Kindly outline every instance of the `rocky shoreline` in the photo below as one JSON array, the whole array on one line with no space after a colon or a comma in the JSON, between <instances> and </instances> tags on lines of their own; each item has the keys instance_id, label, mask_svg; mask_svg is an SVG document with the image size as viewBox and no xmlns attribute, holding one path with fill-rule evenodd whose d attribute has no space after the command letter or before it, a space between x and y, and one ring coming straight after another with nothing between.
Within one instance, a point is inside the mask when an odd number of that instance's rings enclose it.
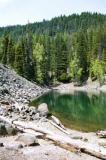
<instances>
[{"instance_id":1,"label":"rocky shoreline","mask_svg":"<svg viewBox=\"0 0 106 160\"><path fill-rule=\"evenodd\" d=\"M52 121L48 119L49 112L48 108L46 104L41 104L36 108L32 106L29 107L30 100L38 97L46 92L50 90L47 88L41 87L36 84L32 83L18 75L12 70L0 64L0 118L1 116L0 125L0 160L27 160L64 160L85 160L85 158L88 160L97 160L100 159L92 156L81 152L72 147L70 151L66 150L66 146L62 147L50 140L48 141L45 136L49 133L53 133L53 135L57 135L69 138L71 138L75 143L80 141L82 144L87 142L90 148L91 144L98 148L105 150L104 146L99 146L99 143L103 144L105 142L105 139L99 139L95 133L84 133L67 129L66 129L56 117L52 117ZM42 140L42 134L37 132L35 137L35 132L27 129L19 127L16 127L14 122L18 123L20 122L29 125L38 127L39 130L41 128L47 131ZM27 132L31 133L23 133L24 129ZM7 120L3 121L2 117ZM65 135L69 134L68 137ZM68 87L65 87L65 91L66 89ZM106 142L105 145L106 148Z\"/></svg>"},{"instance_id":2,"label":"rocky shoreline","mask_svg":"<svg viewBox=\"0 0 106 160\"><path fill-rule=\"evenodd\" d=\"M40 113L38 113L36 108L34 107L30 107L29 109L29 103L31 99L34 99L49 91L49 89L47 88L41 87L36 84L32 83L24 78L20 76L13 70L12 70L9 68L0 64L0 115L6 117L12 118L13 119L26 120L30 121L31 120L39 120L41 117Z\"/></svg>"},{"instance_id":3,"label":"rocky shoreline","mask_svg":"<svg viewBox=\"0 0 106 160\"><path fill-rule=\"evenodd\" d=\"M98 81L93 81L95 82L88 82L85 84L81 86L75 86L74 83L62 84L58 85L60 86L54 87L53 88L53 89L60 92L61 93L70 93L75 91L79 91L90 92L95 93L106 92L106 85L105 84L101 86L100 85Z\"/></svg>"}]
</instances>

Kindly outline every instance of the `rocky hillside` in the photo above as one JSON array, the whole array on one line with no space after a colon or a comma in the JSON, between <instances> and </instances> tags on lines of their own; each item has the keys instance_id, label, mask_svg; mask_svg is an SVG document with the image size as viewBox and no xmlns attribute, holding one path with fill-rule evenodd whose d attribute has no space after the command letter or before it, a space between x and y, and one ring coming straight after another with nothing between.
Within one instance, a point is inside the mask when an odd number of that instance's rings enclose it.
<instances>
[{"instance_id":1,"label":"rocky hillside","mask_svg":"<svg viewBox=\"0 0 106 160\"><path fill-rule=\"evenodd\" d=\"M34 120L38 120L44 116L46 116L48 112L48 110L47 106L44 106L43 109L41 105L40 110L38 106L38 110L34 107L29 107L29 102L30 100L38 97L44 93L48 91L48 89L43 87L41 87L34 83L32 83L24 78L16 74L16 72L7 67L0 64L0 116L3 116L7 118L11 118L15 119L15 118L23 120L29 120L27 121ZM45 109L46 107L46 111L45 113Z\"/></svg>"},{"instance_id":2,"label":"rocky hillside","mask_svg":"<svg viewBox=\"0 0 106 160\"><path fill-rule=\"evenodd\" d=\"M39 86L30 82L24 78L23 78L20 76L16 74L16 72L7 67L2 65L1 63L0 66L0 102L3 103L9 102L10 103L16 103L14 102L23 103L28 103L29 100L37 97L41 95L45 92L47 91L47 89Z\"/></svg>"}]
</instances>

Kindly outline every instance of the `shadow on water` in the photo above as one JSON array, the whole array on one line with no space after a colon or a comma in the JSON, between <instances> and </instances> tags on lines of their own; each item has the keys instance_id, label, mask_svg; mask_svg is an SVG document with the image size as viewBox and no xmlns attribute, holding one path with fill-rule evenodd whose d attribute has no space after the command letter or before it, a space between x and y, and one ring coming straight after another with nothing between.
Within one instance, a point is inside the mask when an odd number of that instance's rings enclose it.
<instances>
[{"instance_id":1,"label":"shadow on water","mask_svg":"<svg viewBox=\"0 0 106 160\"><path fill-rule=\"evenodd\" d=\"M106 129L106 93L95 94L91 93L83 92L76 92L73 94L61 94L57 92L53 91L52 91L38 98L37 100L33 101L31 105L35 105L36 106L44 102L48 104L50 112L59 118L66 127L78 130L85 131L93 131L102 130Z\"/></svg>"}]
</instances>

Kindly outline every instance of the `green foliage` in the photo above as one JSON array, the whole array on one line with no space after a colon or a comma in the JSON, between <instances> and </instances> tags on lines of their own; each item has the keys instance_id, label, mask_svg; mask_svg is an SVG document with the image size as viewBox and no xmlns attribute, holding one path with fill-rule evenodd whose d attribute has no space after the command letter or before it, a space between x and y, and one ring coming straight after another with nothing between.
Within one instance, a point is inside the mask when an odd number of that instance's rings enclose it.
<instances>
[{"instance_id":1,"label":"green foliage","mask_svg":"<svg viewBox=\"0 0 106 160\"><path fill-rule=\"evenodd\" d=\"M97 59L96 60L92 60L91 63L90 70L90 74L91 78L94 77L95 77L100 81L98 82L103 83L104 77L106 72L106 68L104 67L106 67L106 63Z\"/></svg>"},{"instance_id":2,"label":"green foliage","mask_svg":"<svg viewBox=\"0 0 106 160\"><path fill-rule=\"evenodd\" d=\"M14 67L15 53L15 49L13 41L11 37L9 37L8 47L7 52L7 64L11 66L12 67Z\"/></svg>"},{"instance_id":3,"label":"green foliage","mask_svg":"<svg viewBox=\"0 0 106 160\"><path fill-rule=\"evenodd\" d=\"M33 55L33 56L35 64L35 68L36 74L35 73L36 77L36 81L41 84L43 84L43 77L42 68L42 64L44 56L44 49L43 45L41 45L38 43L37 42L35 46L34 44Z\"/></svg>"},{"instance_id":4,"label":"green foliage","mask_svg":"<svg viewBox=\"0 0 106 160\"><path fill-rule=\"evenodd\" d=\"M0 63L2 59L2 53L3 55L2 50L2 37L0 40Z\"/></svg>"},{"instance_id":5,"label":"green foliage","mask_svg":"<svg viewBox=\"0 0 106 160\"><path fill-rule=\"evenodd\" d=\"M57 65L56 63L57 67L57 72L56 70L57 79L60 80L62 75L62 74L67 72L68 64L68 55L66 43L64 40L63 36L61 34L57 34L56 37L55 42L56 40L56 57Z\"/></svg>"},{"instance_id":6,"label":"green foliage","mask_svg":"<svg viewBox=\"0 0 106 160\"><path fill-rule=\"evenodd\" d=\"M46 21L33 23L31 25L31 23L29 24L30 30L31 30L33 34L39 35L40 34L45 35L54 36L58 33L62 33L62 34L66 32L69 33L75 32L81 29L87 30L88 28L92 26L95 27L98 25L103 24L106 20L106 15L94 13L85 12L79 15L77 14L73 14L68 16L62 16L53 18L51 21ZM4 31L8 33L9 32L16 38L14 39L19 39L17 38L23 34L21 33L25 34L26 32L26 26L18 25L16 26L9 26L5 28L4 27L0 28L0 35L1 37L4 33Z\"/></svg>"},{"instance_id":7,"label":"green foliage","mask_svg":"<svg viewBox=\"0 0 106 160\"><path fill-rule=\"evenodd\" d=\"M6 35L3 37L2 44L2 57L1 61L3 64L7 64L7 58L8 54L7 53L8 49L9 37L10 36Z\"/></svg>"},{"instance_id":8,"label":"green foliage","mask_svg":"<svg viewBox=\"0 0 106 160\"><path fill-rule=\"evenodd\" d=\"M35 80L35 77L34 72L35 74L34 70L33 55L33 40L32 42L33 38L32 33L30 30L29 26L27 26L27 30L26 34L23 38L23 42L24 48L23 47L24 51L23 49L24 59L24 77L28 79L29 80Z\"/></svg>"},{"instance_id":9,"label":"green foliage","mask_svg":"<svg viewBox=\"0 0 106 160\"><path fill-rule=\"evenodd\" d=\"M77 57L73 57L75 58L70 62L70 73L69 74L72 80L72 81L79 82L80 82L82 73L82 68L80 66L79 59Z\"/></svg>"},{"instance_id":10,"label":"green foliage","mask_svg":"<svg viewBox=\"0 0 106 160\"><path fill-rule=\"evenodd\" d=\"M22 75L23 77L24 71L24 67L23 69L24 63L24 57L22 48L22 44L21 41L19 41L16 46L15 51L15 56L14 67L18 74Z\"/></svg>"},{"instance_id":11,"label":"green foliage","mask_svg":"<svg viewBox=\"0 0 106 160\"><path fill-rule=\"evenodd\" d=\"M70 81L70 77L66 74L68 73L65 73L61 74L59 81L60 79L61 82L66 83Z\"/></svg>"}]
</instances>

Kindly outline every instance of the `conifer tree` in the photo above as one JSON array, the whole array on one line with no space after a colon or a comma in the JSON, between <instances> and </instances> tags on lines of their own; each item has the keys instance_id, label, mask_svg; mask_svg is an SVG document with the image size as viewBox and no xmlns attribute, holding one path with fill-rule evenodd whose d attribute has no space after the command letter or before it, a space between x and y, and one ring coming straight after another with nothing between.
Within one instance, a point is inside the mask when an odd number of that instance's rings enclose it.
<instances>
[{"instance_id":1,"label":"conifer tree","mask_svg":"<svg viewBox=\"0 0 106 160\"><path fill-rule=\"evenodd\" d=\"M12 68L14 65L15 55L15 51L13 41L10 35L9 38L9 39L7 51L7 64L11 66Z\"/></svg>"},{"instance_id":2,"label":"conifer tree","mask_svg":"<svg viewBox=\"0 0 106 160\"><path fill-rule=\"evenodd\" d=\"M15 56L14 67L18 74L22 75L23 77L24 73L24 55L23 51L22 40L19 40L15 48Z\"/></svg>"},{"instance_id":3,"label":"conifer tree","mask_svg":"<svg viewBox=\"0 0 106 160\"><path fill-rule=\"evenodd\" d=\"M0 61L4 64L7 64L7 58L8 54L7 56L8 53L8 49L9 37L8 35L4 35L2 42L2 60Z\"/></svg>"},{"instance_id":4,"label":"conifer tree","mask_svg":"<svg viewBox=\"0 0 106 160\"><path fill-rule=\"evenodd\" d=\"M33 39L32 34L28 28L27 31L27 32L24 38L24 50L25 48L24 53L24 77L25 77L30 80L34 80L35 76L34 75L34 70L33 55L33 50L32 49L33 45L32 41Z\"/></svg>"}]
</instances>

